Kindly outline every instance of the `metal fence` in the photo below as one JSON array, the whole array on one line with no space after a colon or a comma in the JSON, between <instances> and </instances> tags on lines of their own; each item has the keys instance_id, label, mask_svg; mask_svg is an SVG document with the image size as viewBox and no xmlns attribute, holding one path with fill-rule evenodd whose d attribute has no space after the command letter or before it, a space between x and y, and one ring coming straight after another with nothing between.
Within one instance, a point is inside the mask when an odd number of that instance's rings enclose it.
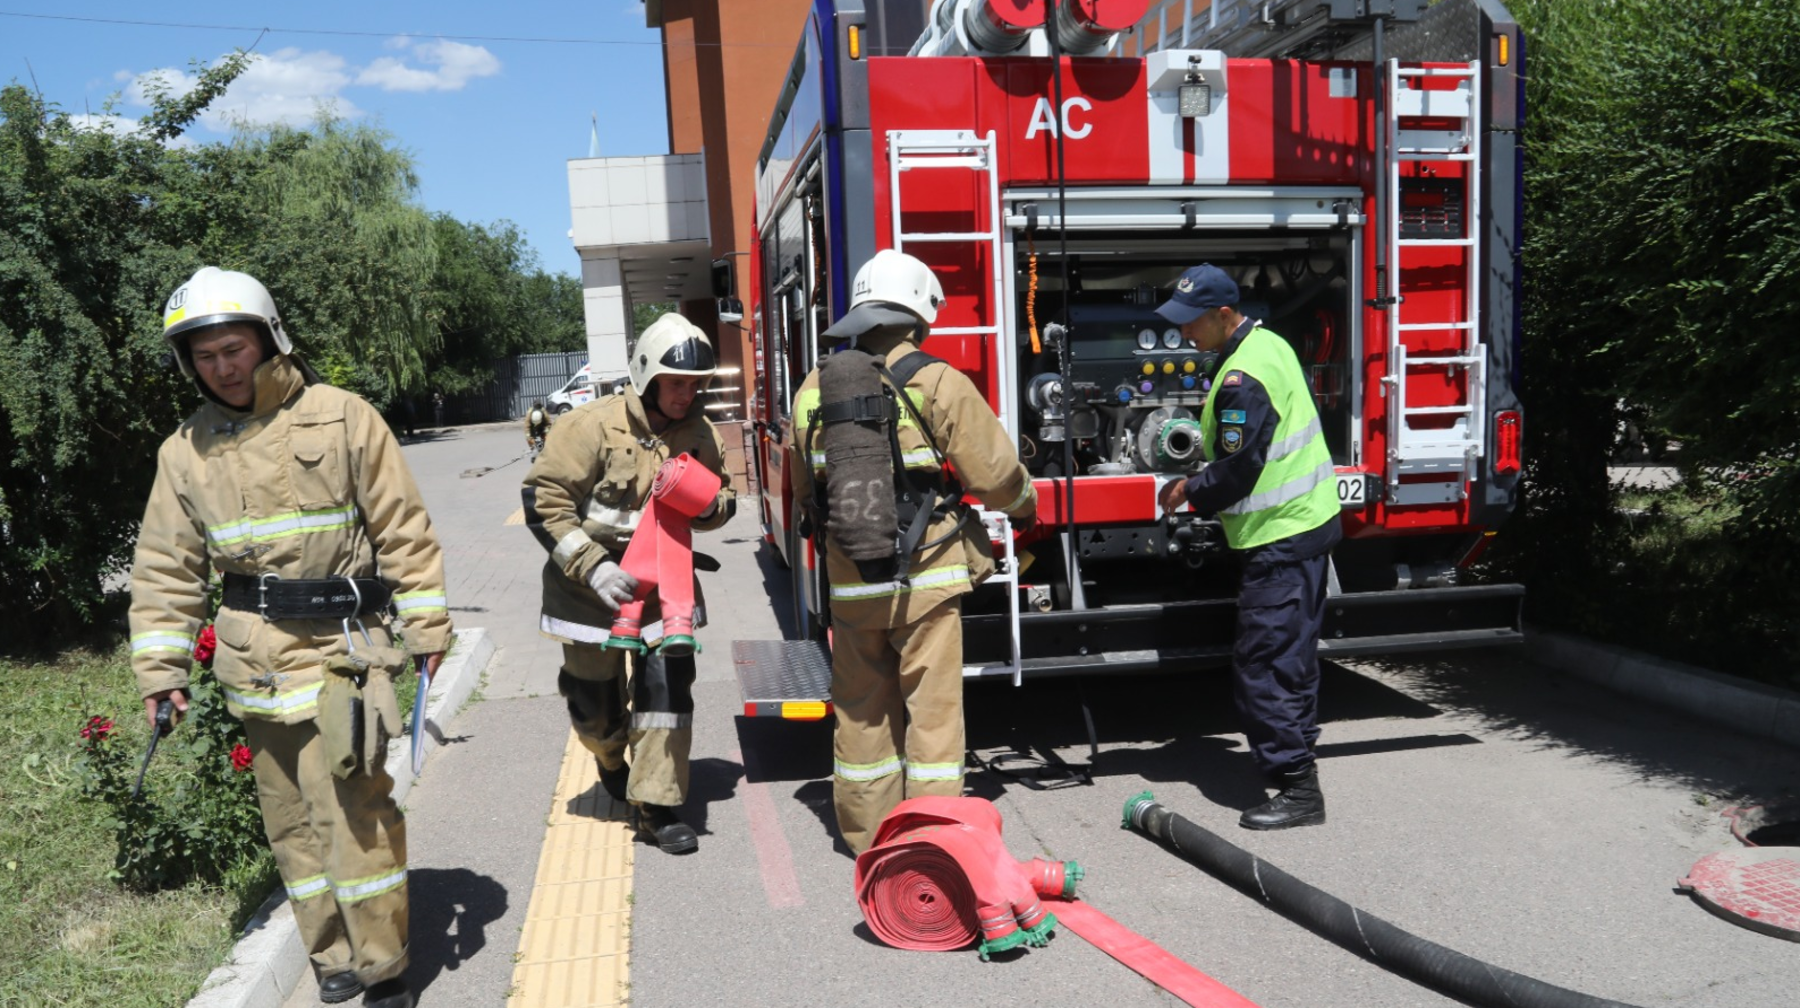
<instances>
[{"instance_id":1,"label":"metal fence","mask_svg":"<svg viewBox=\"0 0 1800 1008\"><path fill-rule=\"evenodd\" d=\"M522 417L533 401L541 400L559 389L588 361L587 352L563 352L522 355L493 361L494 379L485 391L447 398L442 423L463 424L510 420Z\"/></svg>"}]
</instances>

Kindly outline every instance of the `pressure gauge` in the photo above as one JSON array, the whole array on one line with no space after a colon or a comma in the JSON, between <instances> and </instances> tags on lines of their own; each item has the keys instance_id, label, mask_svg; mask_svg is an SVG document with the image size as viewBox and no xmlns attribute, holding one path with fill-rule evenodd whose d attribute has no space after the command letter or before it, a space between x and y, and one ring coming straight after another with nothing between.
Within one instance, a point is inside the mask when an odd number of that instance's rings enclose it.
<instances>
[{"instance_id":1,"label":"pressure gauge","mask_svg":"<svg viewBox=\"0 0 1800 1008\"><path fill-rule=\"evenodd\" d=\"M1148 351L1156 349L1157 343L1157 335L1154 330L1146 328L1140 331L1137 338L1137 342L1140 349Z\"/></svg>"},{"instance_id":2,"label":"pressure gauge","mask_svg":"<svg viewBox=\"0 0 1800 1008\"><path fill-rule=\"evenodd\" d=\"M1163 346L1168 349L1177 349L1182 346L1183 340L1179 329L1171 328L1165 331L1162 335Z\"/></svg>"}]
</instances>

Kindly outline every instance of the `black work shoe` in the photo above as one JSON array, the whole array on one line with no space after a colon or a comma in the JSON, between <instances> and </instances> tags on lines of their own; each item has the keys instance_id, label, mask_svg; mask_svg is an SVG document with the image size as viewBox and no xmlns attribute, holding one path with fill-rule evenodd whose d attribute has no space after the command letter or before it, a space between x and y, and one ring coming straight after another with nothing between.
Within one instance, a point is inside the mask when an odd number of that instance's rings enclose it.
<instances>
[{"instance_id":1,"label":"black work shoe","mask_svg":"<svg viewBox=\"0 0 1800 1008\"><path fill-rule=\"evenodd\" d=\"M693 828L682 822L671 807L645 803L635 807L636 828L640 837L648 842L653 843L666 853L676 854L692 852L698 848L698 837Z\"/></svg>"},{"instance_id":2,"label":"black work shoe","mask_svg":"<svg viewBox=\"0 0 1800 1008\"><path fill-rule=\"evenodd\" d=\"M597 762L599 780L605 792L616 801L622 803L626 802L629 779L629 766L623 763L616 769L609 769Z\"/></svg>"},{"instance_id":3,"label":"black work shoe","mask_svg":"<svg viewBox=\"0 0 1800 1008\"><path fill-rule=\"evenodd\" d=\"M327 1004L336 1004L350 999L363 992L363 985L353 972L341 972L319 978L318 989L320 1000Z\"/></svg>"},{"instance_id":4,"label":"black work shoe","mask_svg":"<svg viewBox=\"0 0 1800 1008\"><path fill-rule=\"evenodd\" d=\"M1316 771L1310 769L1281 785L1276 795L1264 804L1245 812L1240 819L1240 826L1254 830L1273 830L1302 826L1323 824L1326 820L1325 804Z\"/></svg>"},{"instance_id":5,"label":"black work shoe","mask_svg":"<svg viewBox=\"0 0 1800 1008\"><path fill-rule=\"evenodd\" d=\"M403 979L395 978L377 983L368 988L364 1001L365 1008L413 1008L415 1002L411 991Z\"/></svg>"}]
</instances>

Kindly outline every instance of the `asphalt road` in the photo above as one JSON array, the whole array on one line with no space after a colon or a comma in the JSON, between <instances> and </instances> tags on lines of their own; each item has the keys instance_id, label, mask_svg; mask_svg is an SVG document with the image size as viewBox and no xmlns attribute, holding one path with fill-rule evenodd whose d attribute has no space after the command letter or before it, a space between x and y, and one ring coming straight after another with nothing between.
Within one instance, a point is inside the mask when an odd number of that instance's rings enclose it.
<instances>
[{"instance_id":1,"label":"asphalt road","mask_svg":"<svg viewBox=\"0 0 1800 1008\"><path fill-rule=\"evenodd\" d=\"M1800 789L1800 752L1757 744L1537 668L1512 649L1447 653L1329 666L1324 676L1321 772L1331 818L1324 826L1261 835L1236 827L1239 811L1262 800L1220 673L970 688L969 744L981 758L1053 748L1070 764L1091 762L1080 701L1088 701L1100 740L1091 783L1036 790L987 770L970 773L970 790L996 801L1014 854L1079 860L1088 872L1081 897L1261 1005L1391 1008L1456 1004L1287 920L1119 823L1124 801L1147 788L1167 807L1314 885L1411 933L1498 966L1576 991L1637 1005L1737 1008L1791 1004L1800 982L1795 946L1724 923L1672 888L1701 855L1735 845L1718 811L1734 802L1791 799ZM684 814L702 832L699 852L679 858L637 848L629 1002L636 1008L706 1005L1166 1005L1178 1002L1070 933L1008 961L981 962L974 952L915 954L882 947L863 924L852 894L852 866L832 830L827 727L743 719L730 659L732 639L779 637L786 591L749 512L696 543L725 565L703 581L712 623L701 635L692 795ZM452 611L461 626L486 626L499 647L486 683L409 799L415 986L425 1007L504 1004L567 723L553 686L559 650L535 632L541 548L508 517L517 509L523 434L510 426L446 430L406 449L448 552ZM288 1005L317 1004L307 984Z\"/></svg>"}]
</instances>

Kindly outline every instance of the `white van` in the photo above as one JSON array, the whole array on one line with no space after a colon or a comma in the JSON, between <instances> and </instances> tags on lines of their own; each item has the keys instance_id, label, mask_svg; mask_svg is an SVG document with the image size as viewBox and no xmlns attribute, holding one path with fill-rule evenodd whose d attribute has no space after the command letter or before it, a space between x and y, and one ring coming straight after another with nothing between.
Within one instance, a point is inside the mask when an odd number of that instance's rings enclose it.
<instances>
[{"instance_id":1,"label":"white van","mask_svg":"<svg viewBox=\"0 0 1800 1008\"><path fill-rule=\"evenodd\" d=\"M578 406L615 391L625 380L624 376L601 377L597 378L591 373L591 365L584 365L562 388L546 397L546 407L552 415L560 415Z\"/></svg>"}]
</instances>

